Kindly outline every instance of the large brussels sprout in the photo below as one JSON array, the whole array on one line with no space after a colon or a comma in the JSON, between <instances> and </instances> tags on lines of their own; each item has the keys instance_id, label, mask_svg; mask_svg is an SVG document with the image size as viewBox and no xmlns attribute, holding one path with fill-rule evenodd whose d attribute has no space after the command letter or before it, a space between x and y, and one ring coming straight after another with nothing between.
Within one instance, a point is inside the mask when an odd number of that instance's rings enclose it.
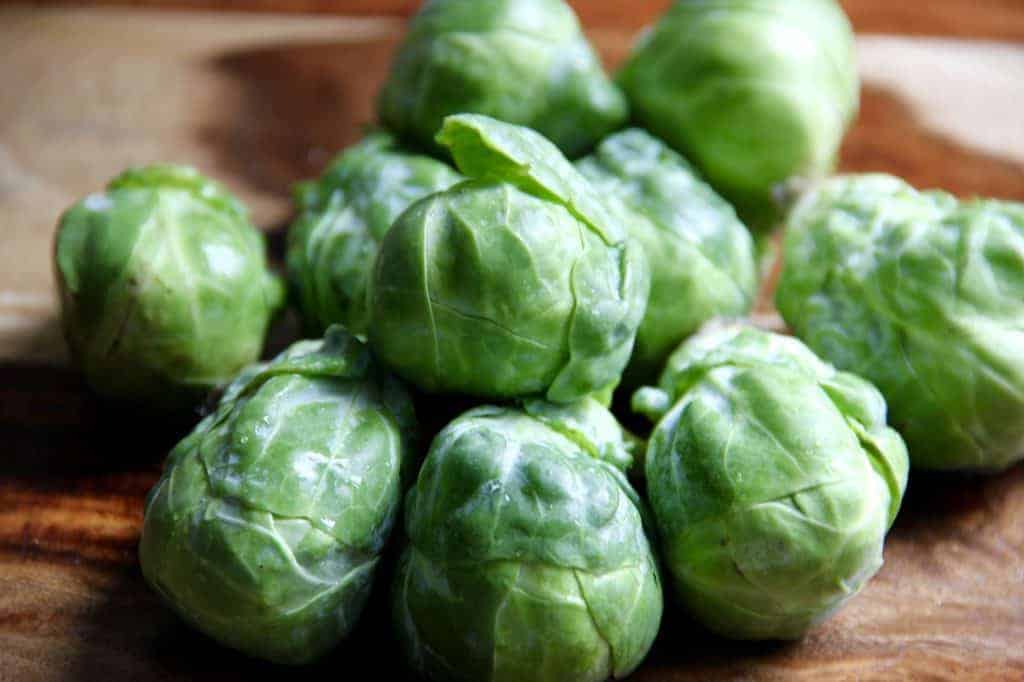
<instances>
[{"instance_id":1,"label":"large brussels sprout","mask_svg":"<svg viewBox=\"0 0 1024 682\"><path fill-rule=\"evenodd\" d=\"M616 461L626 456L617 430L584 425L601 408L592 402L584 411L532 402L525 409L484 407L471 410L448 425L435 439L416 483L406 498L405 525L409 541L399 564L393 592L395 619L403 650L414 668L433 679L474 682L508 680L596 681L627 676L642 661L658 630L662 609L662 594L656 564L644 530L638 498L620 471L594 454L618 450Z\"/></svg>"},{"instance_id":2,"label":"large brussels sprout","mask_svg":"<svg viewBox=\"0 0 1024 682\"><path fill-rule=\"evenodd\" d=\"M378 110L382 122L402 136L429 146L446 115L475 112L532 128L547 136L569 156L577 156L626 121L627 111L625 97L606 76L598 59L582 33L572 9L561 0L429 0L410 23L408 36L396 55L389 78L378 97Z\"/></svg>"},{"instance_id":3,"label":"large brussels sprout","mask_svg":"<svg viewBox=\"0 0 1024 682\"><path fill-rule=\"evenodd\" d=\"M641 324L627 374L632 383L650 379L661 369L669 353L704 323L715 316L740 316L750 311L757 283L753 242L745 226L738 219L733 208L700 179L688 162L655 138L636 128L606 138L592 155L576 163L579 170L605 196L621 200L630 219L626 224L628 233L643 247L651 273L651 290L646 313Z\"/></svg>"},{"instance_id":4,"label":"large brussels sprout","mask_svg":"<svg viewBox=\"0 0 1024 682\"><path fill-rule=\"evenodd\" d=\"M832 369L796 339L744 327L729 326L705 330L682 345L671 357L657 389L643 389L634 395L634 407L659 420L645 456L648 493L660 534L665 564L685 605L709 628L728 637L751 639L794 639L833 613L881 567L883 539L898 511L906 483L908 464L906 449L898 434L886 426L884 400L876 389L859 377Z\"/></svg>"},{"instance_id":5,"label":"large brussels sprout","mask_svg":"<svg viewBox=\"0 0 1024 682\"><path fill-rule=\"evenodd\" d=\"M692 159L711 183L739 208L740 215L753 227L770 227L778 216L776 197L779 188L792 178L815 178L831 171L842 139L858 108L859 94L852 29L840 6L832 0L678 0L658 23L640 39L619 77L638 121Z\"/></svg>"},{"instance_id":6,"label":"large brussels sprout","mask_svg":"<svg viewBox=\"0 0 1024 682\"><path fill-rule=\"evenodd\" d=\"M403 476L408 477L414 426L411 403L401 386L373 366L367 349L338 326L329 329L323 341L299 341L270 363L247 370L229 387L217 409L171 452L165 472L148 497L139 553L144 577L182 618L222 643L256 657L282 663L304 663L324 654L346 635L360 616L382 549L397 512Z\"/></svg>"},{"instance_id":7,"label":"large brussels sprout","mask_svg":"<svg viewBox=\"0 0 1024 682\"><path fill-rule=\"evenodd\" d=\"M300 185L295 193L300 215L288 234L287 264L289 280L309 332L318 334L332 324L341 322L354 334L365 334L368 323L368 289L370 276L380 242L398 215L416 200L454 185L461 178L448 164L402 150L388 133L379 132L370 135L358 144L346 150L332 162L319 180Z\"/></svg>"},{"instance_id":8,"label":"large brussels sprout","mask_svg":"<svg viewBox=\"0 0 1024 682\"><path fill-rule=\"evenodd\" d=\"M375 353L403 376L428 392L457 392L486 397L543 395L553 402L567 403L616 385L627 362L646 303L650 278L641 249L625 237L622 218L550 143L534 131L477 115L459 115L447 118L438 140L450 149L459 169L472 179L417 202L398 218L381 245L371 289L370 341Z\"/></svg>"},{"instance_id":9,"label":"large brussels sprout","mask_svg":"<svg viewBox=\"0 0 1024 682\"><path fill-rule=\"evenodd\" d=\"M879 175L841 177L825 183L804 199L791 216L785 248L785 264L778 290L777 305L791 327L811 348L838 367L864 376L879 386L890 407L892 424L905 436L913 465L920 468L999 470L1024 458L1024 205L992 200L959 201L942 191L919 192L897 178Z\"/></svg>"},{"instance_id":10,"label":"large brussels sprout","mask_svg":"<svg viewBox=\"0 0 1024 682\"><path fill-rule=\"evenodd\" d=\"M73 206L61 218L56 239L55 268L61 300L63 326L73 359L97 393L152 408L184 408L200 399L209 389L230 379L237 371L258 358L270 318L284 300L284 286L267 268L263 236L250 224L244 207L220 186L187 166L152 166L125 171L109 183L106 193L91 195Z\"/></svg>"}]
</instances>

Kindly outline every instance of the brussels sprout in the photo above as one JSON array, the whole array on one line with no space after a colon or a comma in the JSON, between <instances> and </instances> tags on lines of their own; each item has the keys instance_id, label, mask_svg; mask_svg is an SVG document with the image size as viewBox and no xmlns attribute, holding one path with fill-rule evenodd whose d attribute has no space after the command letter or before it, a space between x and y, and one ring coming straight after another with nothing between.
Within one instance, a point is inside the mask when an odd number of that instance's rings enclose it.
<instances>
[{"instance_id":1,"label":"brussels sprout","mask_svg":"<svg viewBox=\"0 0 1024 682\"><path fill-rule=\"evenodd\" d=\"M832 369L796 339L733 325L704 331L683 344L671 357L657 389L643 389L634 395L634 408L660 420L652 435L646 455L648 493L662 542L663 556L682 600L700 621L723 636L747 639L793 639L832 614L881 567L883 539L898 511L906 483L908 464L906 449L898 434L885 425L885 401L876 389L859 377Z\"/></svg>"},{"instance_id":2,"label":"brussels sprout","mask_svg":"<svg viewBox=\"0 0 1024 682\"><path fill-rule=\"evenodd\" d=\"M781 185L794 178L815 178L831 171L843 136L858 110L859 90L852 29L840 6L832 0L678 0L658 23L639 40L619 79L639 122L693 160L714 187L739 208L740 215L751 227L768 228L779 218L776 197Z\"/></svg>"},{"instance_id":3,"label":"brussels sprout","mask_svg":"<svg viewBox=\"0 0 1024 682\"><path fill-rule=\"evenodd\" d=\"M336 158L318 181L300 185L295 195L301 213L288 234L287 264L290 283L309 331L317 335L333 323L343 323L353 334L365 334L368 323L368 290L371 271L380 242L398 215L416 200L454 185L461 177L445 163L403 151L388 133L374 133Z\"/></svg>"},{"instance_id":4,"label":"brussels sprout","mask_svg":"<svg viewBox=\"0 0 1024 682\"><path fill-rule=\"evenodd\" d=\"M450 148L457 165L470 180L419 201L401 215L386 236L378 256L371 293L370 341L375 353L404 377L428 392L456 392L487 397L543 395L553 402L567 403L616 385L629 356L649 290L649 275L642 251L620 232L623 221L551 143L534 131L476 115L449 116L437 140Z\"/></svg>"},{"instance_id":5,"label":"brussels sprout","mask_svg":"<svg viewBox=\"0 0 1024 682\"><path fill-rule=\"evenodd\" d=\"M892 423L906 439L913 465L920 468L1000 470L1024 457L1024 204L987 200L959 201L942 191L919 192L897 178L879 175L838 177L809 194L792 215L777 303L787 322L810 347L836 366L862 375L879 386L891 409Z\"/></svg>"},{"instance_id":6,"label":"brussels sprout","mask_svg":"<svg viewBox=\"0 0 1024 682\"><path fill-rule=\"evenodd\" d=\"M360 616L384 542L389 534L400 499L402 478L409 473L414 426L411 404L402 387L371 365L369 352L339 326L330 328L324 341L299 341L267 365L247 370L228 389L217 409L171 452L165 472L148 497L139 554L145 578L181 617L213 638L250 655L282 663L304 663L324 654L346 635Z\"/></svg>"},{"instance_id":7,"label":"brussels sprout","mask_svg":"<svg viewBox=\"0 0 1024 682\"><path fill-rule=\"evenodd\" d=\"M381 122L401 135L429 147L445 116L461 113L480 113L540 131L569 156L581 155L599 139L623 124L628 116L625 97L603 72L600 62L583 35L574 12L563 0L433 0L426 2L411 23L408 34L393 63L391 73L377 100Z\"/></svg>"},{"instance_id":8,"label":"brussels sprout","mask_svg":"<svg viewBox=\"0 0 1024 682\"><path fill-rule=\"evenodd\" d=\"M72 357L97 393L152 408L184 408L258 358L270 319L283 301L284 289L277 277L268 272L263 237L250 223L242 205L220 186L189 167L151 166L130 170L111 181L105 194L91 195L70 208L60 219L56 240L55 267L62 308L62 322Z\"/></svg>"},{"instance_id":9,"label":"brussels sprout","mask_svg":"<svg viewBox=\"0 0 1024 682\"><path fill-rule=\"evenodd\" d=\"M406 656L416 670L438 680L596 681L628 675L644 658L658 630L662 608L662 595L656 564L644 532L639 500L620 471L593 454L617 449L625 457L617 430L583 425L584 413L535 402L525 410L480 406L450 423L435 439L417 481L406 498L405 524L409 542L399 563L393 594L396 625ZM584 412L592 416L602 409L592 402Z\"/></svg>"},{"instance_id":10,"label":"brussels sprout","mask_svg":"<svg viewBox=\"0 0 1024 682\"><path fill-rule=\"evenodd\" d=\"M633 384L649 379L660 370L670 352L708 320L717 316L740 316L750 311L757 283L753 241L732 207L699 178L687 161L642 130L632 129L605 139L594 154L576 163L579 170L605 196L621 200L630 219L626 225L630 236L643 247L651 272L651 290L647 309L639 330L627 374Z\"/></svg>"}]
</instances>

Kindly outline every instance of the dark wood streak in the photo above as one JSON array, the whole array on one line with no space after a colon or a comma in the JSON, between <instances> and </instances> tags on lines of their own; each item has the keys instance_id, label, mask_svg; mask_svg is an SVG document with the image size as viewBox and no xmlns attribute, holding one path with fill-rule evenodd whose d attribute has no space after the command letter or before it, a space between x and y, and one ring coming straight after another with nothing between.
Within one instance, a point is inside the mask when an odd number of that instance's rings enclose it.
<instances>
[{"instance_id":1,"label":"dark wood streak","mask_svg":"<svg viewBox=\"0 0 1024 682\"><path fill-rule=\"evenodd\" d=\"M26 539L31 535L31 540L17 544L10 542L0 534L0 556L22 563L27 562L37 562L49 564L62 564L76 567L82 565L89 565L98 569L135 563L138 540L137 533L133 532L124 541L114 542L85 531L70 532L66 529L51 526L38 530L26 525L25 530Z\"/></svg>"}]
</instances>

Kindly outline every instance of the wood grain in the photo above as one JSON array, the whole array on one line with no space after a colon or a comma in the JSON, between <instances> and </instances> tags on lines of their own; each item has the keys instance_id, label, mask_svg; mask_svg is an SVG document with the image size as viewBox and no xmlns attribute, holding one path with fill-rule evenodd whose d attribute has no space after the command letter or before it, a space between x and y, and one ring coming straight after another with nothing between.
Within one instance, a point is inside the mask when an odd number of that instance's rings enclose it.
<instances>
[{"instance_id":1,"label":"wood grain","mask_svg":"<svg viewBox=\"0 0 1024 682\"><path fill-rule=\"evenodd\" d=\"M167 12L0 9L0 312L0 598L0 680L103 679L242 679L265 672L268 667L222 649L180 624L144 586L137 567L136 546L144 495L158 475L163 454L191 425L123 420L92 398L66 364L56 322L50 267L51 231L60 211L126 165L159 160L189 161L224 181L250 204L257 222L271 233L278 256L291 182L315 174L337 149L355 140L372 117L371 98L382 78L403 24L394 18L274 17ZM649 660L636 680L751 679L1024 679L1024 467L996 477L914 476L903 510L886 547L886 566L858 599L803 641L788 645L737 644L711 637L672 610ZM1024 139L1018 111L1024 98L1024 48L1019 44L950 39L962 35L1018 40L1022 15L1012 2L936 2L917 14L905 3L857 0L853 17L877 31L943 35L944 39L863 34L859 44L865 87L861 116L843 149L843 169L898 172L920 186L941 186L963 195L982 194L1024 199ZM353 639L314 672L400 676L380 593ZM624 57L635 33L612 20L627 3L591 2L584 13L592 36L611 66ZM315 5L364 12L383 7L402 13L410 3L342 2ZM274 345L286 343L294 329L286 324L275 332ZM639 2L637 15L661 3ZM951 30L932 33L945 21Z\"/></svg>"},{"instance_id":2,"label":"wood grain","mask_svg":"<svg viewBox=\"0 0 1024 682\"><path fill-rule=\"evenodd\" d=\"M859 33L895 33L905 35L986 38L1007 41L1024 41L1024 14L1018 0L906 0L900 3L889 0L839 0ZM414 12L421 0L247 0L243 3L236 0L60 0L62 5L147 7L166 9L212 9L223 11L338 14L406 17ZM625 2L582 0L568 0L587 26L609 27L619 30L634 30L656 19L669 5L672 0L632 0ZM34 5L56 4L51 0L35 0Z\"/></svg>"}]
</instances>

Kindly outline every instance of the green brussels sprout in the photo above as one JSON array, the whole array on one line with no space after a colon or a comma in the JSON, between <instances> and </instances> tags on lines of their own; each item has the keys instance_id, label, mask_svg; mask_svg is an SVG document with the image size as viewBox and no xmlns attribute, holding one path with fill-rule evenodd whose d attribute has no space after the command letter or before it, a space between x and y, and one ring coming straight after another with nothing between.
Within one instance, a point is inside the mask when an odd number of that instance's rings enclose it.
<instances>
[{"instance_id":1,"label":"green brussels sprout","mask_svg":"<svg viewBox=\"0 0 1024 682\"><path fill-rule=\"evenodd\" d=\"M576 163L578 169L605 196L621 200L630 219L627 224L629 235L643 247L651 273L651 290L646 312L640 327L626 376L634 384L654 377L672 350L708 320L717 316L740 316L750 312L757 284L753 242L745 226L738 219L733 208L702 181L686 160L643 131L633 128L605 139L592 155Z\"/></svg>"},{"instance_id":2,"label":"green brussels sprout","mask_svg":"<svg viewBox=\"0 0 1024 682\"><path fill-rule=\"evenodd\" d=\"M885 424L885 403L880 393L862 378L832 369L796 339L740 326L726 326L705 330L684 343L671 357L657 389L645 388L634 395L634 408L659 420L645 453L648 494L662 542L663 558L684 604L706 626L724 636L745 639L796 639L844 604L881 566L884 537L898 511L906 484L908 465L906 449L899 435Z\"/></svg>"},{"instance_id":3,"label":"green brussels sprout","mask_svg":"<svg viewBox=\"0 0 1024 682\"><path fill-rule=\"evenodd\" d=\"M73 359L97 393L155 409L180 409L196 403L210 388L223 383L260 355L269 321L284 300L284 286L267 268L263 235L252 226L242 205L219 185L187 167L160 165L128 170L109 183L106 193L91 195L73 206L61 217L56 238L55 269L61 302L63 327Z\"/></svg>"},{"instance_id":4,"label":"green brussels sprout","mask_svg":"<svg viewBox=\"0 0 1024 682\"><path fill-rule=\"evenodd\" d=\"M397 54L388 80L377 98L380 121L400 135L429 147L445 116L462 113L478 113L537 130L557 145L567 156L577 156L624 123L628 115L625 97L604 73L599 60L583 35L573 10L563 0L429 0L411 21L408 34Z\"/></svg>"},{"instance_id":5,"label":"green brussels sprout","mask_svg":"<svg viewBox=\"0 0 1024 682\"><path fill-rule=\"evenodd\" d=\"M389 133L377 132L345 151L332 162L319 181L301 184L295 193L300 215L288 233L287 264L289 280L308 330L317 335L332 324L341 323L354 334L365 335L368 323L368 293L370 277L380 242L396 218L414 201L455 184L461 176L446 164L427 157L403 151Z\"/></svg>"},{"instance_id":6,"label":"green brussels sprout","mask_svg":"<svg viewBox=\"0 0 1024 682\"><path fill-rule=\"evenodd\" d=\"M417 202L398 218L381 245L371 288L370 341L375 353L398 373L427 392L455 392L494 398L542 395L553 402L568 403L616 385L627 362L646 303L650 278L642 251L621 233L623 220L550 142L534 131L477 115L464 114L447 118L437 140L450 149L458 167L470 180Z\"/></svg>"},{"instance_id":7,"label":"green brussels sprout","mask_svg":"<svg viewBox=\"0 0 1024 682\"><path fill-rule=\"evenodd\" d=\"M366 348L337 325L320 341L299 341L267 365L245 370L226 391L216 411L201 422L170 454L164 474L148 496L139 552L145 579L183 619L225 645L274 662L296 664L311 661L334 647L358 621L399 504L403 478L410 474L414 425L411 403L403 388L373 365Z\"/></svg>"},{"instance_id":8,"label":"green brussels sprout","mask_svg":"<svg viewBox=\"0 0 1024 682\"><path fill-rule=\"evenodd\" d=\"M405 525L409 542L398 565L393 592L396 628L407 659L418 672L437 680L596 681L626 676L641 663L658 631L663 605L658 569L644 530L640 501L619 469L593 454L611 449L622 451L621 437L612 429L586 427L580 419L604 409L592 402L583 413L533 401L525 410L485 406L469 411L448 425L434 440L417 481L406 497Z\"/></svg>"},{"instance_id":9,"label":"green brussels sprout","mask_svg":"<svg viewBox=\"0 0 1024 682\"><path fill-rule=\"evenodd\" d=\"M793 179L826 176L833 168L843 135L855 116L860 102L852 28L838 3L831 0L678 0L655 26L641 38L618 77L638 121L691 159L714 187L736 206L749 226L768 229L780 217L776 200L781 186Z\"/></svg>"},{"instance_id":10,"label":"green brussels sprout","mask_svg":"<svg viewBox=\"0 0 1024 682\"><path fill-rule=\"evenodd\" d=\"M840 368L860 374L878 385L891 408L891 422L905 437L913 466L930 469L1000 470L1024 458L1024 204L987 200L962 201L939 191L920 192L896 178L880 175L840 177L822 184L799 204L791 217L785 247L785 264L777 293L777 306L795 333L824 358Z\"/></svg>"}]
</instances>

